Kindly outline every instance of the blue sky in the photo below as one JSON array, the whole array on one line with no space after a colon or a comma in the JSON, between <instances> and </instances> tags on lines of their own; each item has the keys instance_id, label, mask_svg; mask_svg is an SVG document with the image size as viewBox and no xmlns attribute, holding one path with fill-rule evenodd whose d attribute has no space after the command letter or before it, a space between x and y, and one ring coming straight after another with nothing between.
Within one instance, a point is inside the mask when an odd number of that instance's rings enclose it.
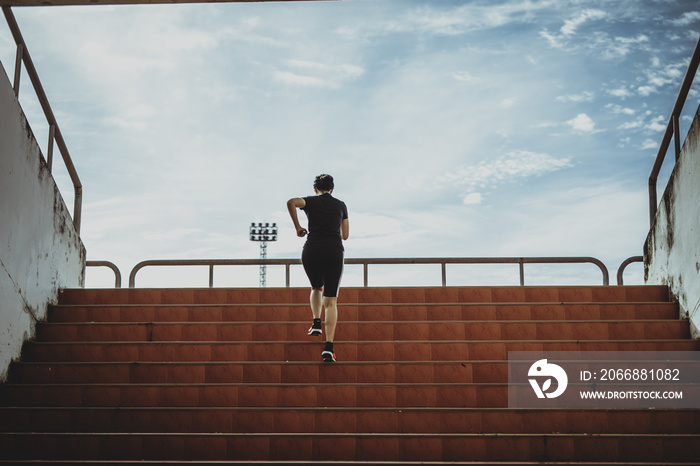
<instances>
[{"instance_id":1,"label":"blue sky","mask_svg":"<svg viewBox=\"0 0 700 466\"><path fill-rule=\"evenodd\" d=\"M289 197L310 195L314 175L330 172L336 179L336 195L348 204L352 237L346 244L346 257L386 257L593 256L605 261L613 278L618 265L629 256L641 255L649 224L647 178L700 29L700 9L694 1L638 1L551 0L483 1L346 0L329 2L15 8L16 15L84 185L83 238L90 259L115 261L125 276L140 260L175 258L256 258L259 245L247 241L250 221L274 221L280 225L280 240L268 247L269 257L298 257L303 241L296 237L284 204ZM526 267L527 283L600 283L597 268L584 266ZM517 267L454 268L448 271L448 284L517 284ZM439 269L385 267L372 272L377 284L439 284ZM206 285L206 271L160 270L142 273L139 286ZM20 99L43 149L47 132L25 76ZM217 285L258 283L255 268L217 273ZM0 59L7 71L14 67L14 46L5 25L0 28ZM698 106L697 84L691 94L681 124L685 132ZM109 272L89 269L87 286L110 285ZM60 167L55 175L71 207L72 189ZM642 283L642 266L630 266L627 281ZM359 284L359 270L347 269L346 285ZM269 271L271 285L281 277L281 271ZM292 284L306 285L299 269Z\"/></svg>"}]
</instances>

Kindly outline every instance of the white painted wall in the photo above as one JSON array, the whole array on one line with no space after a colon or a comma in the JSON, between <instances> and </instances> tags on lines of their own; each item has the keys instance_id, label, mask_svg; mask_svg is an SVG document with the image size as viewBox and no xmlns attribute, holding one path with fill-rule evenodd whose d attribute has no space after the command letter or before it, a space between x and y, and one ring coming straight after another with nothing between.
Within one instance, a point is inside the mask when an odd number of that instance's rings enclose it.
<instances>
[{"instance_id":1,"label":"white painted wall","mask_svg":"<svg viewBox=\"0 0 700 466\"><path fill-rule=\"evenodd\" d=\"M22 343L34 336L36 322L46 319L48 305L57 301L59 288L84 286L85 248L74 228L70 214L46 165L37 143L13 91L5 70L0 62L0 381L5 380L10 361L20 355Z\"/></svg>"},{"instance_id":2,"label":"white painted wall","mask_svg":"<svg viewBox=\"0 0 700 466\"><path fill-rule=\"evenodd\" d=\"M649 284L661 284L669 286L671 293L679 302L682 317L690 317L693 338L700 338L700 108L689 131L679 158L658 209L655 220L645 244L645 281Z\"/></svg>"}]
</instances>

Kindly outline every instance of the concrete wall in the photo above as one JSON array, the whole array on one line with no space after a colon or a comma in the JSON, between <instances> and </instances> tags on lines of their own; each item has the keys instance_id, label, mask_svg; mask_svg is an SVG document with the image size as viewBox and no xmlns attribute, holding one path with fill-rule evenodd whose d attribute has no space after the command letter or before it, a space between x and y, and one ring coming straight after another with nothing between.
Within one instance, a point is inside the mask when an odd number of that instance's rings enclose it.
<instances>
[{"instance_id":1,"label":"concrete wall","mask_svg":"<svg viewBox=\"0 0 700 466\"><path fill-rule=\"evenodd\" d=\"M59 288L80 287L84 285L85 249L73 226L71 216L46 165L33 134L14 94L5 70L0 62L0 381L6 380L9 363L20 355L22 343L35 335L35 323L46 318L48 305L57 301Z\"/></svg>"},{"instance_id":2,"label":"concrete wall","mask_svg":"<svg viewBox=\"0 0 700 466\"><path fill-rule=\"evenodd\" d=\"M700 108L695 117L685 141L680 158L675 167L657 212L655 220L645 244L645 281L649 284L659 284L668 285L673 296L678 300L681 310L681 317L690 317L692 337L700 339Z\"/></svg>"}]
</instances>

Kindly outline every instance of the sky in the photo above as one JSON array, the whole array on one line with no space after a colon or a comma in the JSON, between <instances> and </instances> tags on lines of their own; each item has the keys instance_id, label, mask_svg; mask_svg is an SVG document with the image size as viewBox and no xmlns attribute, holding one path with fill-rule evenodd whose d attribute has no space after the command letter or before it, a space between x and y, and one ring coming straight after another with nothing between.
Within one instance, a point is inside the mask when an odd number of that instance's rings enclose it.
<instances>
[{"instance_id":1,"label":"sky","mask_svg":"<svg viewBox=\"0 0 700 466\"><path fill-rule=\"evenodd\" d=\"M347 258L593 256L607 264L613 282L619 264L630 256L641 255L649 226L647 179L700 30L700 5L688 0L510 0L506 1L346 0L341 1L13 8L83 185L82 239L89 259L114 261L125 279L139 261L154 259L258 258L260 246L247 238L250 222L277 222L280 238L268 246L269 258L299 258L304 239L297 238L285 207L288 198L313 195L312 182L319 173L334 175L336 196L348 204L351 237L345 244ZM525 266L526 284L601 284L598 268L587 265ZM448 285L518 285L517 266L448 266ZM371 285L440 285L439 266L370 267ZM152 269L139 272L137 286L207 286L207 269ZM25 75L19 99L44 152L48 129ZM258 286L257 267L216 269L215 286ZM14 68L15 46L5 25L0 25L0 60L9 75ZM681 118L682 133L687 132L700 98L696 82ZM109 270L88 268L86 286L112 286L113 276ZM60 162L53 173L72 212L72 186ZM625 283L643 283L643 265L634 263L625 274ZM347 266L343 285L361 285L361 268ZM268 268L268 285L283 285L283 268ZM293 286L307 286L301 268L293 268ZM666 163L659 190L670 169Z\"/></svg>"}]
</instances>

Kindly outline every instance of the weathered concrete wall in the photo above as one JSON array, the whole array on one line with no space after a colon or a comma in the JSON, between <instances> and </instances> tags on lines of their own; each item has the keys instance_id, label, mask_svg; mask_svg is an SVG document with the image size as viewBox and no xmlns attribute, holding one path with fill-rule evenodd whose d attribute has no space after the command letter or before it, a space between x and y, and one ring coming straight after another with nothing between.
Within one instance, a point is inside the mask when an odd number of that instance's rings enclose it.
<instances>
[{"instance_id":1,"label":"weathered concrete wall","mask_svg":"<svg viewBox=\"0 0 700 466\"><path fill-rule=\"evenodd\" d=\"M56 301L59 288L80 287L84 285L85 248L74 228L70 214L41 155L39 147L15 96L5 70L0 62L0 381L5 380L10 361L20 355L22 343L34 335L36 322L46 319L48 305Z\"/></svg>"},{"instance_id":2,"label":"weathered concrete wall","mask_svg":"<svg viewBox=\"0 0 700 466\"><path fill-rule=\"evenodd\" d=\"M667 284L679 303L682 316L690 318L693 337L700 338L700 108L695 117L685 141L679 160L675 167L657 212L655 220L645 244L645 279L648 284Z\"/></svg>"}]
</instances>

